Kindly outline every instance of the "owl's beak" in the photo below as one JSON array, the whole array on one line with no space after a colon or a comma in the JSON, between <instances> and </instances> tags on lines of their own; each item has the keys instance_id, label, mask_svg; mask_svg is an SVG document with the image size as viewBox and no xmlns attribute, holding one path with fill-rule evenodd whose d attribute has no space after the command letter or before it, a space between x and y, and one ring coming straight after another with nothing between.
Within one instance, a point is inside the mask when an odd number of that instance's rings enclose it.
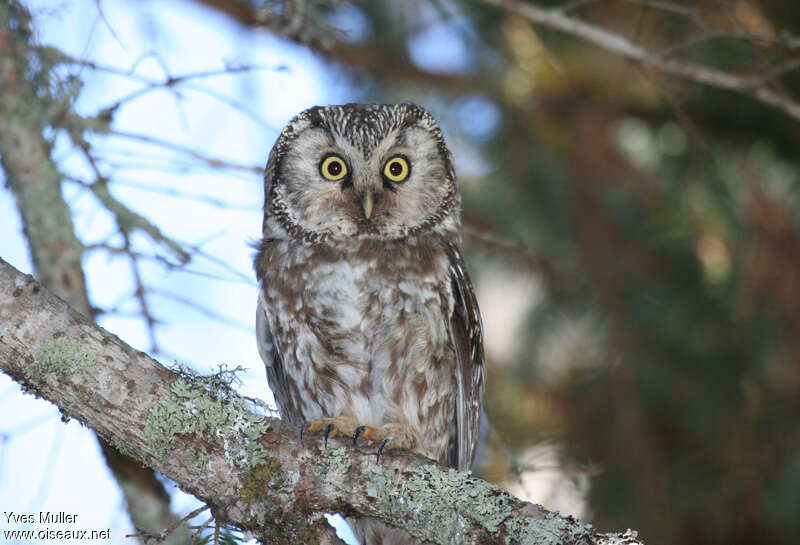
<instances>
[{"instance_id":1,"label":"owl's beak","mask_svg":"<svg viewBox=\"0 0 800 545\"><path fill-rule=\"evenodd\" d=\"M365 219L369 219L372 213L373 209L374 200L373 195L371 189L367 188L364 193L361 204L365 215Z\"/></svg>"}]
</instances>

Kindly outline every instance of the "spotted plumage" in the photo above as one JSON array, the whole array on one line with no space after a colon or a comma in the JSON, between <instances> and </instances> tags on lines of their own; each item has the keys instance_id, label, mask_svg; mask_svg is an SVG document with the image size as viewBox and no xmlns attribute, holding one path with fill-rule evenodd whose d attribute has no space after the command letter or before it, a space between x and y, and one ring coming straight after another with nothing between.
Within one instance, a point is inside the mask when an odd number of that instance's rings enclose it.
<instances>
[{"instance_id":1,"label":"spotted plumage","mask_svg":"<svg viewBox=\"0 0 800 545\"><path fill-rule=\"evenodd\" d=\"M413 449L442 463L462 470L471 467L477 440L484 365L480 314L459 248L460 203L451 156L435 120L417 105L348 105L310 108L293 119L281 133L270 155L265 174L266 195L263 234L254 263L261 288L256 323L261 355L266 364L268 379L283 417L298 424L333 417L337 426L363 424L379 434L392 435L392 444ZM405 533L368 520L352 523L363 544L413 543Z\"/></svg>"}]
</instances>

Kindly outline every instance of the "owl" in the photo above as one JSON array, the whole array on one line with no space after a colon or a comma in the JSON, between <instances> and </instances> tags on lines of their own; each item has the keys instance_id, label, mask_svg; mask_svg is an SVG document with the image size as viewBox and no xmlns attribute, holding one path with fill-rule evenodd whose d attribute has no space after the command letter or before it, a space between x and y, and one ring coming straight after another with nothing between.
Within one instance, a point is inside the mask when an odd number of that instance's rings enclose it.
<instances>
[{"instance_id":1,"label":"owl","mask_svg":"<svg viewBox=\"0 0 800 545\"><path fill-rule=\"evenodd\" d=\"M253 261L260 284L256 323L259 351L266 366L268 380L283 418L312 430L366 437L385 445L412 450L446 465L466 471L472 464L477 440L484 371L482 327L478 306L460 251L460 204L452 158L436 121L418 105L405 103L396 105L354 104L309 108L298 115L284 128L270 154L266 168L263 234ZM371 521L350 521L362 545L413 543L405 532Z\"/></svg>"}]
</instances>

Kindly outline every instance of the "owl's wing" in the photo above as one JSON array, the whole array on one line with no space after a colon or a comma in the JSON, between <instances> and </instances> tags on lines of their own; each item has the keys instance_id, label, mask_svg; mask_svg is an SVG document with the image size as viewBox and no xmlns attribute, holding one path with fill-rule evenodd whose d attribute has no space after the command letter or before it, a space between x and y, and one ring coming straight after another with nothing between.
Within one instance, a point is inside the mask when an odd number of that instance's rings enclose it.
<instances>
[{"instance_id":1,"label":"owl's wing","mask_svg":"<svg viewBox=\"0 0 800 545\"><path fill-rule=\"evenodd\" d=\"M476 298L461 254L456 244L448 243L448 255L450 263L450 278L454 303L452 313L447 319L447 325L457 360L457 382L458 388L455 419L455 434L451 436L448 448L448 463L460 470L470 469L473 461L479 435L480 407L484 386L484 370L485 364L483 344L483 327Z\"/></svg>"},{"instance_id":2,"label":"owl's wing","mask_svg":"<svg viewBox=\"0 0 800 545\"><path fill-rule=\"evenodd\" d=\"M256 315L256 330L258 350L261 357L265 364L269 386L272 391L280 412L283 419L298 425L302 423L302 419L289 392L289 387L286 379L282 360L274 338L270 330L266 304L264 300L263 293L260 289Z\"/></svg>"}]
</instances>

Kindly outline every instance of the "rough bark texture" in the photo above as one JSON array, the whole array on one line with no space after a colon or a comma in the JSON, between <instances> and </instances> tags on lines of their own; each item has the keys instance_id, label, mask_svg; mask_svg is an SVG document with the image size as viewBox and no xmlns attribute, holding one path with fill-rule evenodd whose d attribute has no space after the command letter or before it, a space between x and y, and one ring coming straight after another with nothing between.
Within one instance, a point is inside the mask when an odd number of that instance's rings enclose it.
<instances>
[{"instance_id":1,"label":"rough bark texture","mask_svg":"<svg viewBox=\"0 0 800 545\"><path fill-rule=\"evenodd\" d=\"M51 145L43 136L44 128L56 124L70 106L67 95L61 103L48 91L49 74L30 41L33 32L28 15L22 7L13 2L0 8L0 160L8 185L15 197L37 278L50 290L68 302L75 310L88 317L93 316L82 266L83 245L75 233L70 210L62 195L62 176L51 157ZM108 465L121 488L134 527L150 530L170 526L178 520L170 511L170 498L165 488L152 471L100 440L100 447ZM187 534L181 529L167 543L186 541ZM30 75L37 65L41 72L34 76Z\"/></svg>"},{"instance_id":2,"label":"rough bark texture","mask_svg":"<svg viewBox=\"0 0 800 545\"><path fill-rule=\"evenodd\" d=\"M114 444L117 448L176 481L185 490L211 505L217 518L250 531L267 544L314 543L327 539L324 512L376 518L409 531L413 536L438 544L583 544L640 543L634 532L606 536L570 517L565 518L519 499L469 474L445 469L422 457L404 452L388 451L377 464L373 453L352 449L349 440L333 438L325 449L318 435L299 442L297 430L252 410L252 404L215 377L194 378L169 370L84 318L34 280L0 260L0 368L31 393L54 402L66 416L78 419Z\"/></svg>"}]
</instances>

